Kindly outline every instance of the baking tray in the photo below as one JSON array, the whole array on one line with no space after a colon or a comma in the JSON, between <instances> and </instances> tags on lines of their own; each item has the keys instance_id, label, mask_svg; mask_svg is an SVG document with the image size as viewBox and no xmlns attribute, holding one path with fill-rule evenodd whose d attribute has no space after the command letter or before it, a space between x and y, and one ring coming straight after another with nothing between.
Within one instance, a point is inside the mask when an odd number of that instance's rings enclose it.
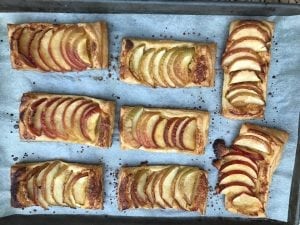
<instances>
[{"instance_id":1,"label":"baking tray","mask_svg":"<svg viewBox=\"0 0 300 225\"><path fill-rule=\"evenodd\" d=\"M109 1L93 0L74 0L70 1L64 0L1 0L0 7L0 12L43 12L98 13L125 13L182 14L239 15L255 16L286 15L300 15L300 5L284 4L248 3L217 2L195 1L187 1L183 2L177 1L117 1L113 0ZM212 224L234 224L284 224L299 225L300 204L300 183L299 179L300 175L300 163L299 122L298 129L298 144L292 181L289 208L288 223L267 219L254 219L213 217L213 218L206 217L171 219L170 218L130 217L94 216L78 215L33 215L29 216L21 215L14 215L6 217L0 219L0 225L26 225L45 224L43 225L58 224L64 224L81 225L85 224L94 225L92 224L107 225L153 225L167 225L169 224L176 225L189 223L191 225Z\"/></svg>"}]
</instances>

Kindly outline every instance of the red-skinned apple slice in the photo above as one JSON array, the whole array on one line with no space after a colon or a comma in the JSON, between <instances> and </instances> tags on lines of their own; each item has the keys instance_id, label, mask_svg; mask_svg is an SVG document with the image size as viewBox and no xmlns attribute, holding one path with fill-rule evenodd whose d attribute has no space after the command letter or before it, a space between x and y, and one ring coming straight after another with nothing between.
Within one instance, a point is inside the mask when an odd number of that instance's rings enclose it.
<instances>
[{"instance_id":1,"label":"red-skinned apple slice","mask_svg":"<svg viewBox=\"0 0 300 225\"><path fill-rule=\"evenodd\" d=\"M243 25L247 24L251 25L255 24L253 25L257 25L259 26L267 32L270 38L272 35L272 30L271 26L267 23L263 22L265 21L251 20L240 20L242 21L237 22L235 28L236 28Z\"/></svg>"},{"instance_id":2,"label":"red-skinned apple slice","mask_svg":"<svg viewBox=\"0 0 300 225\"><path fill-rule=\"evenodd\" d=\"M155 180L157 175L158 175L158 172L152 172L147 178L145 185L145 187L144 191L146 194L148 199L151 204L151 207L154 207L156 205L155 200L154 194L153 194L152 190L153 184Z\"/></svg>"},{"instance_id":3,"label":"red-skinned apple slice","mask_svg":"<svg viewBox=\"0 0 300 225\"><path fill-rule=\"evenodd\" d=\"M145 192L146 182L150 172L148 169L142 169L138 171L137 171L134 176L133 181L131 185L131 197L136 208L137 207L143 207L147 205L148 201L148 200L147 196Z\"/></svg>"},{"instance_id":4,"label":"red-skinned apple slice","mask_svg":"<svg viewBox=\"0 0 300 225\"><path fill-rule=\"evenodd\" d=\"M268 33L258 25L256 24L244 24L235 28L230 34L228 38L229 41L236 40L245 37L256 37L261 39L265 41L263 42L267 42L270 41L270 37Z\"/></svg>"},{"instance_id":5,"label":"red-skinned apple slice","mask_svg":"<svg viewBox=\"0 0 300 225\"><path fill-rule=\"evenodd\" d=\"M160 147L161 148L165 148L167 146L165 141L164 138L164 132L166 128L166 123L167 125L168 120L164 118L160 118L157 122L153 130L154 130L153 135L153 139L156 145Z\"/></svg>"},{"instance_id":6,"label":"red-skinned apple slice","mask_svg":"<svg viewBox=\"0 0 300 225\"><path fill-rule=\"evenodd\" d=\"M261 57L253 50L249 48L236 48L230 51L225 52L222 59L222 66L226 66L231 64L232 62L238 58L243 57L245 56L254 58L258 61L261 61Z\"/></svg>"},{"instance_id":7,"label":"red-skinned apple slice","mask_svg":"<svg viewBox=\"0 0 300 225\"><path fill-rule=\"evenodd\" d=\"M261 64L255 58L247 56L243 56L243 57L238 58L234 60L231 64L228 65L228 72L230 73L235 71L248 70L252 70L256 71L261 72L262 70Z\"/></svg>"},{"instance_id":8,"label":"red-skinned apple slice","mask_svg":"<svg viewBox=\"0 0 300 225\"><path fill-rule=\"evenodd\" d=\"M144 132L146 140L146 142L150 144L152 148L157 148L157 146L153 138L153 134L154 132L155 126L160 118L160 116L159 114L155 114L150 117L146 123L145 131Z\"/></svg>"},{"instance_id":9,"label":"red-skinned apple slice","mask_svg":"<svg viewBox=\"0 0 300 225\"><path fill-rule=\"evenodd\" d=\"M45 163L43 167L39 172L35 174L33 181L34 188L33 189L35 198L35 202L37 202L39 206L43 207L43 208L47 209L49 205L48 204L46 200L44 199L42 191L42 181L45 173L47 169L51 164L49 163Z\"/></svg>"},{"instance_id":10,"label":"red-skinned apple slice","mask_svg":"<svg viewBox=\"0 0 300 225\"><path fill-rule=\"evenodd\" d=\"M180 149L184 149L184 146L182 146L180 140L180 136L182 135L187 124L186 123L191 119L187 117L188 118L184 118L180 123L178 126L176 133L176 141L172 141L176 144L174 145Z\"/></svg>"},{"instance_id":11,"label":"red-skinned apple slice","mask_svg":"<svg viewBox=\"0 0 300 225\"><path fill-rule=\"evenodd\" d=\"M43 37L47 30L40 30L35 32L31 41L30 40L29 49L29 57L32 62L39 68L44 71L49 71L52 69L46 64L45 64L41 57L39 53L39 46L41 38Z\"/></svg>"},{"instance_id":12,"label":"red-skinned apple slice","mask_svg":"<svg viewBox=\"0 0 300 225\"><path fill-rule=\"evenodd\" d=\"M88 43L89 41L87 36L86 34L77 38L74 42L73 46L74 50L74 54L76 59L84 64L89 67L91 66L91 62L90 57L88 50Z\"/></svg>"},{"instance_id":13,"label":"red-skinned apple slice","mask_svg":"<svg viewBox=\"0 0 300 225\"><path fill-rule=\"evenodd\" d=\"M157 115L156 113L144 113L140 118L138 122L137 121L136 132L137 138L140 144L144 146L146 148L151 148L152 146L152 142L148 140L146 132L146 129L148 121L152 116ZM150 139L152 136L151 134Z\"/></svg>"},{"instance_id":14,"label":"red-skinned apple slice","mask_svg":"<svg viewBox=\"0 0 300 225\"><path fill-rule=\"evenodd\" d=\"M252 191L251 187L246 185L245 183L237 182L232 182L234 183L229 183L225 185L220 185L218 188L218 193L226 195L228 194L232 194L233 195L242 193L244 193L242 192L251 194L252 192Z\"/></svg>"},{"instance_id":15,"label":"red-skinned apple slice","mask_svg":"<svg viewBox=\"0 0 300 225\"><path fill-rule=\"evenodd\" d=\"M239 182L244 183L248 186L253 187L255 187L255 182L253 178L247 173L241 170L232 170L232 171L224 173L223 172L221 176L219 179L219 185L227 185L228 183Z\"/></svg>"},{"instance_id":16,"label":"red-skinned apple slice","mask_svg":"<svg viewBox=\"0 0 300 225\"><path fill-rule=\"evenodd\" d=\"M233 151L241 154L244 155L249 158L255 161L257 160L261 161L259 160L264 160L264 156L262 155L258 152L249 151L243 148L236 145L232 145L231 147L233 150Z\"/></svg>"},{"instance_id":17,"label":"red-skinned apple slice","mask_svg":"<svg viewBox=\"0 0 300 225\"><path fill-rule=\"evenodd\" d=\"M41 125L41 114L43 110L43 109L47 102L47 98L42 98L37 100L30 105L30 109L28 113L29 113L28 118L28 123L27 121L28 128L30 131L32 133L38 136L40 136L42 132Z\"/></svg>"},{"instance_id":18,"label":"red-skinned apple slice","mask_svg":"<svg viewBox=\"0 0 300 225\"><path fill-rule=\"evenodd\" d=\"M252 177L256 179L257 177L257 171L255 170L256 168L251 164L245 161L241 160L231 160L222 164L220 168L220 172L224 173L227 172L235 170L240 170L245 172L251 176Z\"/></svg>"},{"instance_id":19,"label":"red-skinned apple slice","mask_svg":"<svg viewBox=\"0 0 300 225\"><path fill-rule=\"evenodd\" d=\"M167 173L170 168L171 167L167 167L167 168L160 170L153 183L152 190L153 195L154 193L154 197L156 204L157 204L162 208L167 208L169 207L167 203L163 200L161 195L160 194L160 182L165 173Z\"/></svg>"},{"instance_id":20,"label":"red-skinned apple slice","mask_svg":"<svg viewBox=\"0 0 300 225\"><path fill-rule=\"evenodd\" d=\"M261 82L263 77L262 74L262 73L256 71L250 70L240 70L242 71L238 71L230 73L230 82L228 83L233 84L245 82Z\"/></svg>"},{"instance_id":21,"label":"red-skinned apple slice","mask_svg":"<svg viewBox=\"0 0 300 225\"><path fill-rule=\"evenodd\" d=\"M184 149L190 150L194 150L196 146L196 139L197 125L196 119L192 118L189 120L185 122L187 123L183 125L182 130L180 133L180 138L179 143L180 141L180 145L184 147Z\"/></svg>"},{"instance_id":22,"label":"red-skinned apple slice","mask_svg":"<svg viewBox=\"0 0 300 225\"><path fill-rule=\"evenodd\" d=\"M268 134L262 131L261 131L254 129L248 129L246 133L246 135L252 135L264 140L266 142L270 144L271 143L275 140L272 139L274 138L272 137ZM279 139L278 141L280 141Z\"/></svg>"},{"instance_id":23,"label":"red-skinned apple slice","mask_svg":"<svg viewBox=\"0 0 300 225\"><path fill-rule=\"evenodd\" d=\"M272 150L270 144L264 140L253 135L242 135L235 139L234 144L235 145L241 146L244 147L268 154L270 154Z\"/></svg>"},{"instance_id":24,"label":"red-skinned apple slice","mask_svg":"<svg viewBox=\"0 0 300 225\"><path fill-rule=\"evenodd\" d=\"M49 44L49 52L52 58L57 65L63 69L63 71L70 71L72 68L64 58L61 51L61 44L62 40L65 35L66 26L63 26L54 31L54 32Z\"/></svg>"},{"instance_id":25,"label":"red-skinned apple slice","mask_svg":"<svg viewBox=\"0 0 300 225\"><path fill-rule=\"evenodd\" d=\"M41 39L40 40L38 50L40 57L44 63L45 64L54 71L58 71L58 72L62 71L63 68L62 68L57 64L55 62L52 58L49 51L49 44L54 32L54 29L48 29L43 35Z\"/></svg>"},{"instance_id":26,"label":"red-skinned apple slice","mask_svg":"<svg viewBox=\"0 0 300 225\"><path fill-rule=\"evenodd\" d=\"M95 139L96 130L97 119L98 121L99 115L99 114L101 111L99 104L96 103L91 105L82 113L82 115L80 119L80 126L82 135L88 140L91 141ZM89 125L90 123L89 121L92 117L94 124L93 128L92 129ZM94 118L96 121L96 122L94 122ZM91 135L89 134L94 133ZM96 115L96 119L95 117Z\"/></svg>"},{"instance_id":27,"label":"red-skinned apple slice","mask_svg":"<svg viewBox=\"0 0 300 225\"><path fill-rule=\"evenodd\" d=\"M170 140L172 147L177 147L177 148L180 146L177 146L177 142L179 142L179 136L180 130L179 132L180 125L182 128L183 122L184 122L186 118L184 116L183 118L179 118L175 123L171 131L170 130L171 134L171 142ZM170 136L170 133L169 134Z\"/></svg>"},{"instance_id":28,"label":"red-skinned apple slice","mask_svg":"<svg viewBox=\"0 0 300 225\"><path fill-rule=\"evenodd\" d=\"M166 124L163 136L164 140L166 144L166 146L171 147L172 147L170 142L171 140L169 138L169 133L171 133L172 129L176 122L178 118L174 117L169 119L168 120Z\"/></svg>"},{"instance_id":29,"label":"red-skinned apple slice","mask_svg":"<svg viewBox=\"0 0 300 225\"><path fill-rule=\"evenodd\" d=\"M234 41L229 45L227 50L225 51L231 51L238 48L246 48L254 50L252 51L260 52L264 52L268 51L268 47L264 41L262 39L254 37L245 37Z\"/></svg>"},{"instance_id":30,"label":"red-skinned apple slice","mask_svg":"<svg viewBox=\"0 0 300 225\"><path fill-rule=\"evenodd\" d=\"M19 54L22 54L30 63L30 59L29 48L31 40L32 40L36 30L26 27L24 28L23 28L19 38L18 41L18 50ZM33 64L31 65L34 67L36 67Z\"/></svg>"},{"instance_id":31,"label":"red-skinned apple slice","mask_svg":"<svg viewBox=\"0 0 300 225\"><path fill-rule=\"evenodd\" d=\"M250 158L246 152L245 153L243 152L230 151L230 153L226 155L223 159L225 161L238 160L245 161L249 163L254 167L256 171L258 171L258 167L254 159Z\"/></svg>"}]
</instances>

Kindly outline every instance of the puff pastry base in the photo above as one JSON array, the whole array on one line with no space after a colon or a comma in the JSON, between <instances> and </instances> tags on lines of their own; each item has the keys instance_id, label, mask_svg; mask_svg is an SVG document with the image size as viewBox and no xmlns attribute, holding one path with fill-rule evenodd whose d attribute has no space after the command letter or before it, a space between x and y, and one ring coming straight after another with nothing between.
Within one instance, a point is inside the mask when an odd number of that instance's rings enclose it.
<instances>
[{"instance_id":1,"label":"puff pastry base","mask_svg":"<svg viewBox=\"0 0 300 225\"><path fill-rule=\"evenodd\" d=\"M180 152L194 154L204 154L204 148L207 142L209 123L210 116L208 112L196 110L173 109L153 108L146 108L139 106L130 107L124 105L121 109L120 122L120 140L122 149L139 149L148 151L173 152Z\"/></svg>"},{"instance_id":2,"label":"puff pastry base","mask_svg":"<svg viewBox=\"0 0 300 225\"><path fill-rule=\"evenodd\" d=\"M120 59L120 79L125 82L131 84L140 84L153 87L200 87L210 87L214 86L215 70L216 44L213 43L207 44L192 42L188 42L169 40L149 40L125 38L122 42L122 47Z\"/></svg>"},{"instance_id":3,"label":"puff pastry base","mask_svg":"<svg viewBox=\"0 0 300 225\"><path fill-rule=\"evenodd\" d=\"M265 217L269 191L273 173L277 167L281 157L284 146L288 139L288 134L284 131L251 124L244 124L241 128L239 135L234 141L232 146L227 148L224 141L219 139L215 141L214 146L215 152L218 159L214 161L214 165L219 171L219 181L217 187L217 192L225 195L225 206L228 211L254 217Z\"/></svg>"},{"instance_id":4,"label":"puff pastry base","mask_svg":"<svg viewBox=\"0 0 300 225\"><path fill-rule=\"evenodd\" d=\"M205 213L208 189L207 173L199 168L197 167L174 165L163 165L159 166L150 166L128 167L122 167L119 173L118 194L118 205L120 210L135 208L155 209L158 208L163 209L170 208L188 211L196 211L202 214Z\"/></svg>"},{"instance_id":5,"label":"puff pastry base","mask_svg":"<svg viewBox=\"0 0 300 225\"><path fill-rule=\"evenodd\" d=\"M23 208L33 206L40 206L46 209L52 206L65 206L74 208L97 209L103 209L103 171L101 166L97 165L89 165L73 163L68 163L60 161L45 161L47 162L23 163L13 165L11 169L11 205L15 208Z\"/></svg>"},{"instance_id":6,"label":"puff pastry base","mask_svg":"<svg viewBox=\"0 0 300 225\"><path fill-rule=\"evenodd\" d=\"M50 94L44 93L25 93L22 97L20 107L19 133L21 139L31 141L56 141L85 144L100 147L107 147L111 146L112 140L112 135L114 126L115 110L115 103L111 101L106 101L83 96Z\"/></svg>"}]
</instances>

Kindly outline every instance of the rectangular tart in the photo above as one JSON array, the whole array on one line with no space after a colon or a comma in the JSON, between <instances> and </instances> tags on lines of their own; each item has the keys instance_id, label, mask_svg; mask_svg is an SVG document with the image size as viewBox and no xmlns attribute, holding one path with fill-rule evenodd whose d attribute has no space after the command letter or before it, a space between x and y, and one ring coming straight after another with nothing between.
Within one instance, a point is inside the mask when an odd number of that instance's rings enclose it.
<instances>
[{"instance_id":1,"label":"rectangular tart","mask_svg":"<svg viewBox=\"0 0 300 225\"><path fill-rule=\"evenodd\" d=\"M267 21L239 20L231 23L228 38L222 60L222 65L224 72L224 78L222 98L222 115L231 119L248 119L263 118L266 105L267 87L268 73L271 53L270 52L272 38L274 30L274 23Z\"/></svg>"},{"instance_id":2,"label":"rectangular tart","mask_svg":"<svg viewBox=\"0 0 300 225\"><path fill-rule=\"evenodd\" d=\"M208 190L207 172L197 167L176 165L171 165L147 166L132 167L122 167L119 173L118 186L118 206L120 210L131 209L129 208L162 209L169 208L190 211L196 211L202 214L205 214Z\"/></svg>"},{"instance_id":3,"label":"rectangular tart","mask_svg":"<svg viewBox=\"0 0 300 225\"><path fill-rule=\"evenodd\" d=\"M288 133L277 129L264 127L252 124L245 124L241 127L239 135L233 142L232 147L226 147L224 141L219 139L214 142L214 147L217 158L213 164L219 171L219 179L217 187L217 192L225 195L225 206L228 211L254 217L265 217L269 191L273 173L278 165L285 145L288 139Z\"/></svg>"},{"instance_id":4,"label":"rectangular tart","mask_svg":"<svg viewBox=\"0 0 300 225\"><path fill-rule=\"evenodd\" d=\"M33 206L40 206L46 209L52 206L63 206L75 208L94 209L103 209L103 170L101 165L90 165L74 163L69 163L56 160L57 161L51 161L28 163L24 163L16 164L11 167L11 205L15 208L23 208Z\"/></svg>"},{"instance_id":5,"label":"rectangular tart","mask_svg":"<svg viewBox=\"0 0 300 225\"><path fill-rule=\"evenodd\" d=\"M108 68L108 39L107 26L105 22L96 22L94 23L61 24L39 23L15 24L8 24L8 35L11 53L11 63L13 68L19 70L34 70L42 72L59 72L80 71L88 69Z\"/></svg>"},{"instance_id":6,"label":"rectangular tart","mask_svg":"<svg viewBox=\"0 0 300 225\"><path fill-rule=\"evenodd\" d=\"M131 84L140 84L153 87L170 87L174 88L179 87L210 87L214 86L215 70L216 44L212 43L207 44L194 42L188 42L169 40L149 40L125 38L122 42L120 61L120 79L125 82Z\"/></svg>"},{"instance_id":7,"label":"rectangular tart","mask_svg":"<svg viewBox=\"0 0 300 225\"><path fill-rule=\"evenodd\" d=\"M174 109L152 108L145 108L141 106L136 106L132 107L128 106L123 106L121 109L120 122L120 140L122 149L139 149L149 151L174 152L179 152L195 154L204 154L204 150L207 140L210 116L208 112L197 110Z\"/></svg>"},{"instance_id":8,"label":"rectangular tart","mask_svg":"<svg viewBox=\"0 0 300 225\"><path fill-rule=\"evenodd\" d=\"M60 141L65 142L86 144L98 147L110 147L112 142L112 135L114 126L115 110L115 103L111 101L107 101L83 96L51 94L45 93L25 93L22 97L20 107L19 131L21 139L32 141Z\"/></svg>"}]
</instances>

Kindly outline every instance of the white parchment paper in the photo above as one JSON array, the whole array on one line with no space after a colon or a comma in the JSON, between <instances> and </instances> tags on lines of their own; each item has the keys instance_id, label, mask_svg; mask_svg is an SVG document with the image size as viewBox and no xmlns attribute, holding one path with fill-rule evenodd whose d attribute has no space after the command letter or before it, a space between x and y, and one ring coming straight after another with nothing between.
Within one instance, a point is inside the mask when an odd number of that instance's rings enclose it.
<instances>
[{"instance_id":1,"label":"white parchment paper","mask_svg":"<svg viewBox=\"0 0 300 225\"><path fill-rule=\"evenodd\" d=\"M150 164L164 164L177 163L189 165L196 165L208 170L210 188L206 216L236 217L236 215L224 211L223 196L213 194L217 178L217 170L210 164L214 157L212 143L216 138L224 138L229 145L239 131L242 121L227 120L219 115L221 98L220 94L223 76L220 66L220 56L227 38L229 22L233 20L247 17L224 16L147 15L83 14L18 13L0 13L0 129L0 216L15 214L83 214L167 217L200 217L198 213L169 210L129 210L121 212L117 209L116 191L117 181L116 174L121 165L127 164L136 165L146 160ZM119 136L117 126L114 132L112 148L104 150L75 144L53 143L29 143L20 141L18 133L18 110L22 93L31 91L85 95L118 101L117 120L120 105L140 105L161 107L194 108L208 110L211 114L211 119L209 133L209 142L207 146L205 155L199 156L171 153L152 153L140 151L121 151L119 147ZM25 72L12 70L10 65L6 23L40 22L44 21L57 23L105 20L109 23L110 45L110 65L109 70L96 70L77 73L53 73L43 74L36 72ZM267 106L265 119L252 121L259 124L284 129L290 133L290 138L284 150L283 156L278 168L274 173L267 212L269 218L287 221L289 196L298 134L297 131L300 103L299 91L300 87L300 15L292 17L274 17L257 19L268 19L276 23L275 33L272 45L272 58L269 76ZM118 78L118 59L121 38L127 36L145 38L163 38L209 42L216 42L218 46L216 70L217 74L214 88L164 89L160 88L153 89L141 86L124 84ZM51 207L48 211L38 207L32 207L24 209L15 209L10 207L10 168L13 163L20 162L48 160L59 159L75 162L102 163L105 168L105 195L104 210L91 210L73 209L61 207Z\"/></svg>"}]
</instances>

